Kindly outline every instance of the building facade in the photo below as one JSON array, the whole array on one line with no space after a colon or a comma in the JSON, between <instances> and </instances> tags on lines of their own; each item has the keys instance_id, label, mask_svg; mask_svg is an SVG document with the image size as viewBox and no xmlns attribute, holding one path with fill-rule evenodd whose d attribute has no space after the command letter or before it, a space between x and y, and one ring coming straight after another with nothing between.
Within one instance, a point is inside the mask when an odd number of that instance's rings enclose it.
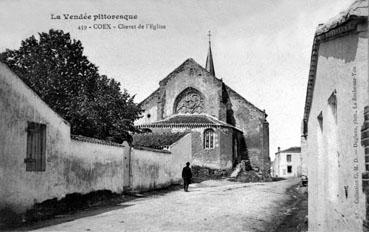
<instances>
[{"instance_id":1,"label":"building facade","mask_svg":"<svg viewBox=\"0 0 369 232\"><path fill-rule=\"evenodd\" d=\"M48 199L61 198L70 193L79 193L83 194L93 191L106 189L115 192L123 191L123 156L124 146L95 139L78 136L71 136L70 131L70 124L51 109L47 104L4 64L0 63L0 127L2 131L0 138L0 210L6 209L18 213L23 212L36 204Z\"/></svg>"},{"instance_id":2,"label":"building facade","mask_svg":"<svg viewBox=\"0 0 369 232\"><path fill-rule=\"evenodd\" d=\"M180 183L182 179L181 173L184 164L191 155L188 149L192 143L191 134L187 133L179 134L166 134L170 139L166 141L164 149L137 146L132 147L126 142L122 144L70 134L70 124L55 112L30 88L4 64L0 63L0 128L2 132L0 138L0 228L4 219L8 217L14 217L14 213L21 214L45 202L51 208L56 209L56 201L77 195L81 199L84 194L99 191L109 191L120 194L124 191L146 191Z\"/></svg>"},{"instance_id":3,"label":"building facade","mask_svg":"<svg viewBox=\"0 0 369 232\"><path fill-rule=\"evenodd\" d=\"M191 131L193 142L191 147L192 151L192 160L194 164L215 169L229 169L233 167L241 160L250 160L253 167L267 173L270 167L269 150L269 126L266 118L268 114L256 107L228 86L220 79L215 76L215 72L210 44L209 41L209 50L206 62L206 69L192 59L188 59L159 83L160 87L143 101L139 103L144 111L141 118L134 123L140 128L157 132L170 132Z\"/></svg>"},{"instance_id":4,"label":"building facade","mask_svg":"<svg viewBox=\"0 0 369 232\"><path fill-rule=\"evenodd\" d=\"M285 178L296 177L300 177L302 174L302 163L301 148L299 147L292 147L281 151L279 147L277 153L275 153L275 158L272 163L272 171L271 173L273 177L281 177Z\"/></svg>"},{"instance_id":5,"label":"building facade","mask_svg":"<svg viewBox=\"0 0 369 232\"><path fill-rule=\"evenodd\" d=\"M360 0L353 3L350 8L327 23L318 27L314 39L304 112L302 131L302 155L307 157L308 162L309 194L308 212L309 222L309 231L366 231L366 197L363 191L363 181L362 174L365 170L364 148L360 144L360 129L364 122L364 107L368 105L368 32L367 28L368 2Z\"/></svg>"}]
</instances>

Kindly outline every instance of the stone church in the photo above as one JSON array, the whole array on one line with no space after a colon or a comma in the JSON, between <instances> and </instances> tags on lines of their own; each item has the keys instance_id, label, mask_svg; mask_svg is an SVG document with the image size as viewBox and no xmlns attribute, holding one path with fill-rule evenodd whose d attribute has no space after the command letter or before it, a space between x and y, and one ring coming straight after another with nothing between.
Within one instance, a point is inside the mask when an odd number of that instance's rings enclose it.
<instances>
[{"instance_id":1,"label":"stone church","mask_svg":"<svg viewBox=\"0 0 369 232\"><path fill-rule=\"evenodd\" d=\"M242 160L249 160L252 167L265 173L269 172L270 165L269 150L269 125L266 119L267 115L264 110L258 108L224 83L222 79L216 77L213 61L210 40L205 69L191 58L188 59L158 83L160 87L139 104L144 111L141 118L135 122L136 127L153 134L169 134L179 132L191 133L192 138L191 151L192 157L190 161L193 166L205 167L218 170L229 170Z\"/></svg>"}]
</instances>

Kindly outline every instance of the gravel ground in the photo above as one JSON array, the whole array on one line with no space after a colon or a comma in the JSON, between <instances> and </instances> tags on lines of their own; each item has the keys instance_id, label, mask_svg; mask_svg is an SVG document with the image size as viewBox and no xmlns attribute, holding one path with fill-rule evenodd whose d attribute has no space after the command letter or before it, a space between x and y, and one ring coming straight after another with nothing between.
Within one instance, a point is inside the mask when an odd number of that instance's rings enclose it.
<instances>
[{"instance_id":1,"label":"gravel ground","mask_svg":"<svg viewBox=\"0 0 369 232\"><path fill-rule=\"evenodd\" d=\"M286 190L298 183L297 179L283 181L262 183L240 183L223 180L212 180L190 185L189 192L178 190L162 194L157 194L128 201L111 208L94 212L81 212L76 214L66 222L61 223L56 220L54 225L41 228L33 231L275 231L290 213L291 209L291 197Z\"/></svg>"}]
</instances>

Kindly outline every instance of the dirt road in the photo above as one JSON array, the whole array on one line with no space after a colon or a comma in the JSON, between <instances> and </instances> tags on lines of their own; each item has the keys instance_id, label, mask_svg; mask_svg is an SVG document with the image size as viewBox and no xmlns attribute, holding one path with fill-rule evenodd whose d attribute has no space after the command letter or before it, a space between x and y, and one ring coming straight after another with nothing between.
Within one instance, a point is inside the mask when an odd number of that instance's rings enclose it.
<instances>
[{"instance_id":1,"label":"dirt road","mask_svg":"<svg viewBox=\"0 0 369 232\"><path fill-rule=\"evenodd\" d=\"M308 211L308 198L307 187L303 187L299 185L291 187L287 191L288 195L291 197L290 201L286 205L287 207L286 216L275 231L276 232L304 232L308 231L308 223L307 219Z\"/></svg>"},{"instance_id":2,"label":"dirt road","mask_svg":"<svg viewBox=\"0 0 369 232\"><path fill-rule=\"evenodd\" d=\"M287 202L292 198L285 191L293 185L297 183L297 180L286 180L277 182L259 183L239 183L223 180L219 181L207 181L200 183L190 185L190 192L184 192L181 190L170 192L164 195L154 195L126 202L108 211L103 212L86 216L76 215L75 220L42 228L34 231L272 231L278 227L284 219L288 210Z\"/></svg>"}]
</instances>

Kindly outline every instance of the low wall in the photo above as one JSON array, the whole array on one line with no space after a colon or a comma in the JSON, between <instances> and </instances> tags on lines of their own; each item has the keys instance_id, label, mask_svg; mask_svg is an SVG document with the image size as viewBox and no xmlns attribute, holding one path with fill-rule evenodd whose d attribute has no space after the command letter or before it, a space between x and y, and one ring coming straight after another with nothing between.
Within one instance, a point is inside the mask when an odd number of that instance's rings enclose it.
<instances>
[{"instance_id":1,"label":"low wall","mask_svg":"<svg viewBox=\"0 0 369 232\"><path fill-rule=\"evenodd\" d=\"M169 185L175 182L172 178L172 174L170 165L172 157L172 154L169 152L145 148L139 149L136 148L131 151L132 185L132 189L136 191L143 191L151 189L161 188Z\"/></svg>"},{"instance_id":2,"label":"low wall","mask_svg":"<svg viewBox=\"0 0 369 232\"><path fill-rule=\"evenodd\" d=\"M70 156L66 157L64 164L64 171L66 182L66 187L69 192L75 192L86 193L98 190L110 190L118 193L123 191L123 152L124 146L114 146L81 141L72 138Z\"/></svg>"},{"instance_id":3,"label":"low wall","mask_svg":"<svg viewBox=\"0 0 369 232\"><path fill-rule=\"evenodd\" d=\"M185 165L185 163L191 159L191 134L188 134L172 145L168 150L159 150L147 148L133 148L131 151L131 165L132 173L131 188L135 191L144 191L161 188L174 184L180 183L182 179L181 175L182 169Z\"/></svg>"},{"instance_id":4,"label":"low wall","mask_svg":"<svg viewBox=\"0 0 369 232\"><path fill-rule=\"evenodd\" d=\"M79 193L84 194L99 190L109 190L113 192L119 193L123 191L123 146L114 146L71 139L65 146L65 154L51 148L46 155L47 159L45 171L39 172L29 172L25 171L24 156L13 157L12 161L17 163L16 168L10 169L6 168L2 169L1 187L0 210L4 209L20 213L24 212L35 204L54 198L60 199L71 193ZM2 163L2 166L7 165L12 165L9 163ZM10 161L10 159L6 159L2 161ZM15 171L18 175L12 175Z\"/></svg>"}]
</instances>

